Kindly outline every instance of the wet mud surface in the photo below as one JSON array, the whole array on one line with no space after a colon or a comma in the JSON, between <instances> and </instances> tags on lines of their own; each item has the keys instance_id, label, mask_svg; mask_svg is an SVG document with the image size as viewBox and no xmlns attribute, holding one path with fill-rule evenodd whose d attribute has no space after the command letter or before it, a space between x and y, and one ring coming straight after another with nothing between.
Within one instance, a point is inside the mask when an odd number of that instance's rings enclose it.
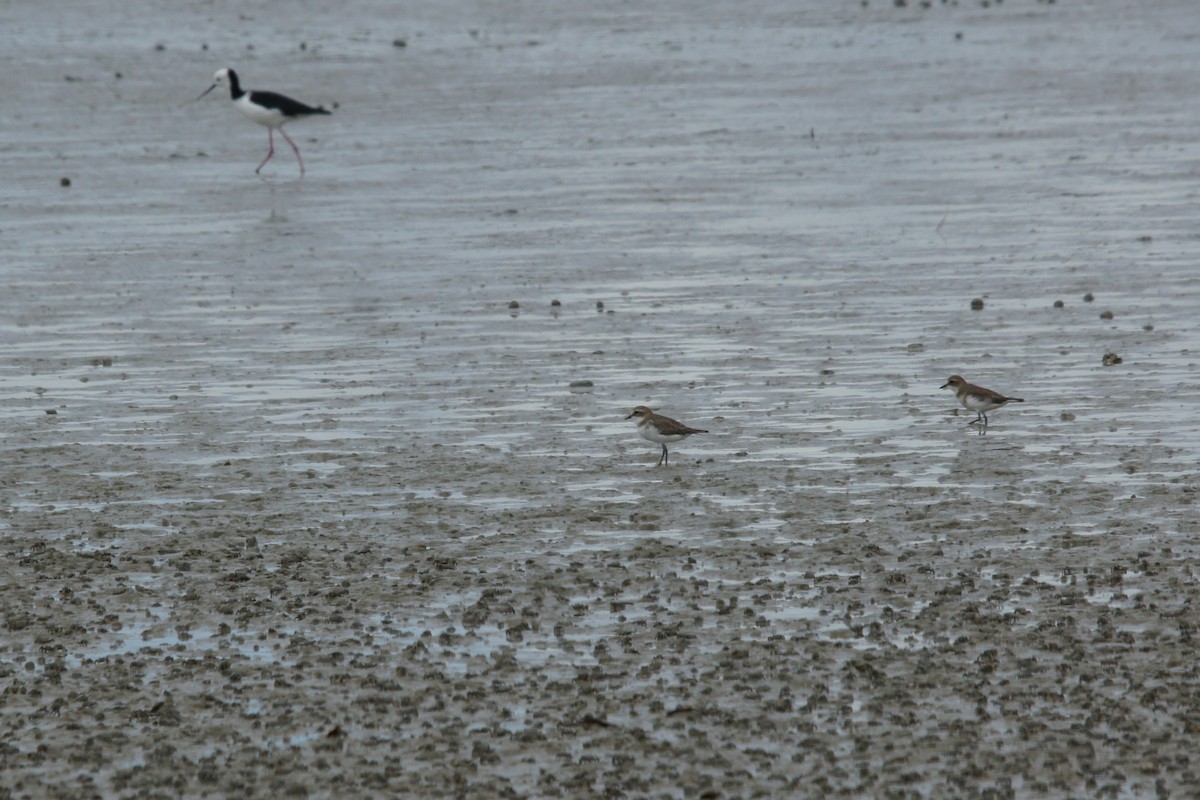
<instances>
[{"instance_id":1,"label":"wet mud surface","mask_svg":"<svg viewBox=\"0 0 1200 800\"><path fill-rule=\"evenodd\" d=\"M11 9L0 88L15 110L0 137L6 175L0 499L0 797L1125 798L1193 796L1198 775L1196 427L1197 187L1200 141L1193 53L1200 19L1183 4L997 2L993 4L689 4L676 9L572 1L545 8L464 2L404 10L379 2L288 16L269 4L193 4L167 11L126 3L79 25L33 5ZM244 83L335 108L334 116L289 127L306 158L303 181L286 145L257 177L267 137L214 95L187 106L222 65L238 69ZM672 446L669 467L623 417L640 403L712 432ZM992 415L986 436L939 386L952 374L1026 400Z\"/></svg>"}]
</instances>

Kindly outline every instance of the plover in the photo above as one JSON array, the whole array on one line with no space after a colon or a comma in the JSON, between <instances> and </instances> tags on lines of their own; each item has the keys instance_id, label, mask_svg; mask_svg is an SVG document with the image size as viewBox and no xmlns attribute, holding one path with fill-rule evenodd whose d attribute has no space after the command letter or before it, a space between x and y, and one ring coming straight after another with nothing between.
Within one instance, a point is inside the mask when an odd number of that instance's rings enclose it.
<instances>
[{"instance_id":1,"label":"plover","mask_svg":"<svg viewBox=\"0 0 1200 800\"><path fill-rule=\"evenodd\" d=\"M987 412L1001 407L1010 402L1024 402L1023 398L1009 397L989 389L968 383L960 375L952 375L941 388L951 387L955 392L957 399L967 410L977 412L977 418L967 424L976 424L982 421L983 426L980 430L981 434L985 433L988 423Z\"/></svg>"},{"instance_id":2,"label":"plover","mask_svg":"<svg viewBox=\"0 0 1200 800\"><path fill-rule=\"evenodd\" d=\"M661 444L662 452L657 467L669 462L667 443L674 443L682 440L691 435L699 433L708 433L708 431L691 427L665 416L655 413L649 408L645 406L638 406L633 409L625 419L637 418L637 427L640 434L644 439Z\"/></svg>"},{"instance_id":3,"label":"plover","mask_svg":"<svg viewBox=\"0 0 1200 800\"><path fill-rule=\"evenodd\" d=\"M257 174L274 154L273 131L277 129L292 148L298 159L301 175L304 175L304 164L298 148L282 127L286 122L314 115L327 115L332 113L322 107L312 107L283 95L267 91L248 91L241 88L237 74L233 69L223 68L214 73L212 86L199 96L197 101L219 86L229 86L232 102L238 110L250 119L268 128L269 140L269 149L266 156L256 169Z\"/></svg>"}]
</instances>

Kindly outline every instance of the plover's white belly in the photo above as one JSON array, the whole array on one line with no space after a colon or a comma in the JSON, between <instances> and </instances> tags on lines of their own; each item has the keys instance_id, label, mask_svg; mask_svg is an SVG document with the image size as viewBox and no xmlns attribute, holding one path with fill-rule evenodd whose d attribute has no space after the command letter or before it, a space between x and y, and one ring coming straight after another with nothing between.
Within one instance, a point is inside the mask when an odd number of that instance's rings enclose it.
<instances>
[{"instance_id":1,"label":"plover's white belly","mask_svg":"<svg viewBox=\"0 0 1200 800\"><path fill-rule=\"evenodd\" d=\"M640 435L644 438L650 441L661 444L682 441L687 436L683 434L664 434L651 424L641 424L639 428Z\"/></svg>"},{"instance_id":2,"label":"plover's white belly","mask_svg":"<svg viewBox=\"0 0 1200 800\"><path fill-rule=\"evenodd\" d=\"M961 399L962 404L969 410L977 412L986 412L994 409L1000 407L1003 403L997 403L994 399L974 394L966 394Z\"/></svg>"}]
</instances>

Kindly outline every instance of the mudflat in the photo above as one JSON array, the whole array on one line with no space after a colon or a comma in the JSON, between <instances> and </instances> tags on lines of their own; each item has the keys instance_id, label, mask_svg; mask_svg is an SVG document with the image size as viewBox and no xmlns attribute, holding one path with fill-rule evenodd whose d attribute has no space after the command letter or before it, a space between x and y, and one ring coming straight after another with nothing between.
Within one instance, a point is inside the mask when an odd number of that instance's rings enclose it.
<instances>
[{"instance_id":1,"label":"mudflat","mask_svg":"<svg viewBox=\"0 0 1200 800\"><path fill-rule=\"evenodd\" d=\"M5 9L0 96L4 97L0 421L0 797L921 798L1190 797L1200 783L1194 745L1200 724L1196 647L1197 565L1197 208L1200 114L1194 68L1200 17L1184 2L762 3L357 3L325 9L267 4L101 2L83 18L32 2ZM194 103L219 67L235 67L244 83L334 110L287 128L305 154L305 177L286 146L256 175L268 138L216 92ZM709 431L672 446L669 467L624 417L640 404ZM952 374L1026 401L991 413L986 436L942 386Z\"/></svg>"}]
</instances>

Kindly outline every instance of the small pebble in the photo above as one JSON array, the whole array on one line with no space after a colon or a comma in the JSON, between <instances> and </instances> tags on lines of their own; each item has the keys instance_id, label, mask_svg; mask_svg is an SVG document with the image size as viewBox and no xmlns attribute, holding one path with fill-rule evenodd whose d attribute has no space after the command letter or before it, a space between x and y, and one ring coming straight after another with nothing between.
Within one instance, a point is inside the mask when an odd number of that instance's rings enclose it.
<instances>
[{"instance_id":1,"label":"small pebble","mask_svg":"<svg viewBox=\"0 0 1200 800\"><path fill-rule=\"evenodd\" d=\"M44 414L51 415L57 415L57 411L54 409L46 409Z\"/></svg>"},{"instance_id":2,"label":"small pebble","mask_svg":"<svg viewBox=\"0 0 1200 800\"><path fill-rule=\"evenodd\" d=\"M71 187L71 179L68 177L62 177L60 180L60 187Z\"/></svg>"},{"instance_id":3,"label":"small pebble","mask_svg":"<svg viewBox=\"0 0 1200 800\"><path fill-rule=\"evenodd\" d=\"M516 309L520 307L519 301L513 300L508 304L508 308L512 309Z\"/></svg>"},{"instance_id":4,"label":"small pebble","mask_svg":"<svg viewBox=\"0 0 1200 800\"><path fill-rule=\"evenodd\" d=\"M1102 362L1104 366L1111 366L1123 363L1122 359L1115 353L1110 352L1105 354L1103 357Z\"/></svg>"},{"instance_id":5,"label":"small pebble","mask_svg":"<svg viewBox=\"0 0 1200 800\"><path fill-rule=\"evenodd\" d=\"M1100 317L1103 320L1113 320L1113 312L1110 310L1106 310L1103 312L1101 312Z\"/></svg>"},{"instance_id":6,"label":"small pebble","mask_svg":"<svg viewBox=\"0 0 1200 800\"><path fill-rule=\"evenodd\" d=\"M555 308L558 308L562 306L561 301L557 299L553 299L550 305Z\"/></svg>"},{"instance_id":7,"label":"small pebble","mask_svg":"<svg viewBox=\"0 0 1200 800\"><path fill-rule=\"evenodd\" d=\"M405 48L407 45L407 41L403 38L397 38L393 40L392 45L395 48Z\"/></svg>"},{"instance_id":8,"label":"small pebble","mask_svg":"<svg viewBox=\"0 0 1200 800\"><path fill-rule=\"evenodd\" d=\"M1053 305L1054 308L1063 308L1065 303L1061 300L1056 300Z\"/></svg>"},{"instance_id":9,"label":"small pebble","mask_svg":"<svg viewBox=\"0 0 1200 800\"><path fill-rule=\"evenodd\" d=\"M1070 412L1062 412L1060 415L1060 420L1066 422L1073 422L1076 418L1074 414Z\"/></svg>"},{"instance_id":10,"label":"small pebble","mask_svg":"<svg viewBox=\"0 0 1200 800\"><path fill-rule=\"evenodd\" d=\"M1083 297L1084 302L1094 302L1094 296L1091 292L1087 292Z\"/></svg>"},{"instance_id":11,"label":"small pebble","mask_svg":"<svg viewBox=\"0 0 1200 800\"><path fill-rule=\"evenodd\" d=\"M604 305L603 301L598 300L596 303L596 310L601 313L604 309Z\"/></svg>"},{"instance_id":12,"label":"small pebble","mask_svg":"<svg viewBox=\"0 0 1200 800\"><path fill-rule=\"evenodd\" d=\"M984 309L984 302L982 298L974 298L970 304L971 309L976 311Z\"/></svg>"}]
</instances>

